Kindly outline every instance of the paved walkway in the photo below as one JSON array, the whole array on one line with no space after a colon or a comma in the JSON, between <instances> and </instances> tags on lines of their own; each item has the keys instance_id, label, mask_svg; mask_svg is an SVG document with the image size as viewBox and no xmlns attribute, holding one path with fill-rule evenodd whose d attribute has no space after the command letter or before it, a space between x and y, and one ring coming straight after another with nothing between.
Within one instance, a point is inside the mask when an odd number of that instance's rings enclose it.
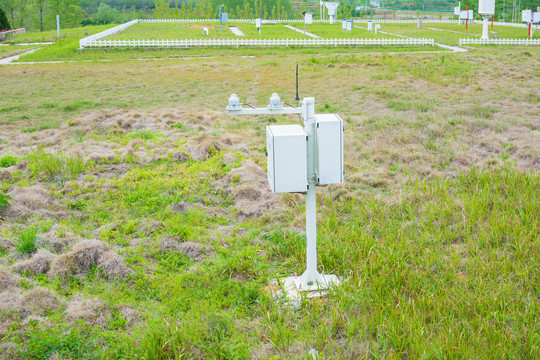
<instances>
[{"instance_id":1,"label":"paved walkway","mask_svg":"<svg viewBox=\"0 0 540 360\"><path fill-rule=\"evenodd\" d=\"M304 34L304 30L299 29L289 25L283 25L286 27L290 29L298 32ZM311 33L310 33L306 31L305 34L305 35L309 36L313 38L318 38L321 37L315 34Z\"/></svg>"},{"instance_id":2,"label":"paved walkway","mask_svg":"<svg viewBox=\"0 0 540 360\"><path fill-rule=\"evenodd\" d=\"M237 36L245 36L245 33L237 27L235 26L230 26L229 29Z\"/></svg>"},{"instance_id":3,"label":"paved walkway","mask_svg":"<svg viewBox=\"0 0 540 360\"><path fill-rule=\"evenodd\" d=\"M35 52L35 51L41 49L39 48L35 49L33 49L17 55L1 59L0 60L0 65L5 65L10 63L13 61L18 60L21 56Z\"/></svg>"},{"instance_id":4,"label":"paved walkway","mask_svg":"<svg viewBox=\"0 0 540 360\"><path fill-rule=\"evenodd\" d=\"M35 43L16 43L10 44L12 43L4 44L0 44L0 46L9 46L13 45L16 46L23 46L40 45L46 45L53 44L53 42L37 42Z\"/></svg>"}]
</instances>

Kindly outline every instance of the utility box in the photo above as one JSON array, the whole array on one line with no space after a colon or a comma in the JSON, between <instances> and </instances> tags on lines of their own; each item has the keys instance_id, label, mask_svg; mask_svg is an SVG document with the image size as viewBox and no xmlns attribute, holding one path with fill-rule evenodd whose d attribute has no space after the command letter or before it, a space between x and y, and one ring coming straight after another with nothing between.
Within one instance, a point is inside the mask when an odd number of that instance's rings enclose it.
<instances>
[{"instance_id":1,"label":"utility box","mask_svg":"<svg viewBox=\"0 0 540 360\"><path fill-rule=\"evenodd\" d=\"M277 193L302 192L306 192L308 187L307 176L307 135L303 128L299 125L273 125L266 127L267 151L267 171L268 179L272 192Z\"/></svg>"},{"instance_id":2,"label":"utility box","mask_svg":"<svg viewBox=\"0 0 540 360\"><path fill-rule=\"evenodd\" d=\"M343 183L343 176L344 172L343 163L343 121L337 114L315 114L316 130L316 158L315 169L317 177L317 182L319 185Z\"/></svg>"},{"instance_id":3,"label":"utility box","mask_svg":"<svg viewBox=\"0 0 540 360\"><path fill-rule=\"evenodd\" d=\"M530 10L523 10L522 13L522 22L528 23L532 22L532 11Z\"/></svg>"},{"instance_id":4,"label":"utility box","mask_svg":"<svg viewBox=\"0 0 540 360\"><path fill-rule=\"evenodd\" d=\"M482 15L493 15L495 12L495 0L479 0L478 13Z\"/></svg>"}]
</instances>

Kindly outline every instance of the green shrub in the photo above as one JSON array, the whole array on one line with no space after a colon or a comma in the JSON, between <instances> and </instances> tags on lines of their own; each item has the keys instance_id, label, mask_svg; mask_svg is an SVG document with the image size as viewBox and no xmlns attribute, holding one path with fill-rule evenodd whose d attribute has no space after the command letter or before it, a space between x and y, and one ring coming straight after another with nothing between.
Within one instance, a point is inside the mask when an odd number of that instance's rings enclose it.
<instances>
[{"instance_id":1,"label":"green shrub","mask_svg":"<svg viewBox=\"0 0 540 360\"><path fill-rule=\"evenodd\" d=\"M0 8L0 31L4 30L8 30L11 29L8 19L3 9Z\"/></svg>"},{"instance_id":2,"label":"green shrub","mask_svg":"<svg viewBox=\"0 0 540 360\"><path fill-rule=\"evenodd\" d=\"M24 253L29 253L27 254L34 253L37 249L37 238L36 236L38 231L37 228L32 227L28 227L28 228L21 232L18 237L14 242L15 249L19 252Z\"/></svg>"},{"instance_id":3,"label":"green shrub","mask_svg":"<svg viewBox=\"0 0 540 360\"><path fill-rule=\"evenodd\" d=\"M0 210L4 210L10 205L9 203L9 199L13 198L12 197L8 195L6 195L2 193L0 193Z\"/></svg>"},{"instance_id":4,"label":"green shrub","mask_svg":"<svg viewBox=\"0 0 540 360\"><path fill-rule=\"evenodd\" d=\"M15 156L11 155L5 155L1 158L0 159L0 167L4 167L3 168L12 166L16 164L17 160Z\"/></svg>"},{"instance_id":5,"label":"green shrub","mask_svg":"<svg viewBox=\"0 0 540 360\"><path fill-rule=\"evenodd\" d=\"M58 179L62 181L74 178L87 169L88 165L84 160L84 159L78 156L73 156L59 152L55 154L46 152L40 147L32 150L30 156L29 169L35 174L42 174L49 179Z\"/></svg>"}]
</instances>

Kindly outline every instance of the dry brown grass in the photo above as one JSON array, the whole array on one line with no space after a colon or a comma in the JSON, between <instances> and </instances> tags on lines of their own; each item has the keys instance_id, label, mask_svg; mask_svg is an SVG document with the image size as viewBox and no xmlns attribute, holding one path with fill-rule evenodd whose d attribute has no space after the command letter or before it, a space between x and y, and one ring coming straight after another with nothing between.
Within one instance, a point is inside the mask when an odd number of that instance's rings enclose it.
<instances>
[{"instance_id":1,"label":"dry brown grass","mask_svg":"<svg viewBox=\"0 0 540 360\"><path fill-rule=\"evenodd\" d=\"M32 275L46 274L49 270L51 264L57 256L44 249L39 249L36 254L29 259L24 261L19 262L13 265L13 269L18 273L25 272Z\"/></svg>"},{"instance_id":2,"label":"dry brown grass","mask_svg":"<svg viewBox=\"0 0 540 360\"><path fill-rule=\"evenodd\" d=\"M68 302L66 309L66 319L68 323L74 324L78 321L83 321L92 325L99 326L103 326L107 325L109 320L111 317L111 313L109 307L102 301L96 298L90 299L85 298L81 295L76 295Z\"/></svg>"},{"instance_id":3,"label":"dry brown grass","mask_svg":"<svg viewBox=\"0 0 540 360\"><path fill-rule=\"evenodd\" d=\"M71 250L55 258L51 264L50 270L48 273L49 277L53 278L58 276L64 279L71 275L80 278L85 278L93 266L102 270L109 281L127 278L132 272L125 264L122 258L114 251L110 250L109 246L105 243L97 240L83 240L73 246Z\"/></svg>"},{"instance_id":4,"label":"dry brown grass","mask_svg":"<svg viewBox=\"0 0 540 360\"><path fill-rule=\"evenodd\" d=\"M30 217L34 215L47 215L52 214L55 212L57 205L47 189L39 185L28 187L13 187L7 194L13 198L10 202L10 206L6 209L5 214L9 217L19 218L22 217Z\"/></svg>"},{"instance_id":5,"label":"dry brown grass","mask_svg":"<svg viewBox=\"0 0 540 360\"><path fill-rule=\"evenodd\" d=\"M202 244L191 241L183 242L182 239L176 238L162 238L160 241L160 247L162 252L169 252L171 251L181 253L187 257L191 259L196 261L200 261L204 260L207 256L211 254L208 248Z\"/></svg>"}]
</instances>

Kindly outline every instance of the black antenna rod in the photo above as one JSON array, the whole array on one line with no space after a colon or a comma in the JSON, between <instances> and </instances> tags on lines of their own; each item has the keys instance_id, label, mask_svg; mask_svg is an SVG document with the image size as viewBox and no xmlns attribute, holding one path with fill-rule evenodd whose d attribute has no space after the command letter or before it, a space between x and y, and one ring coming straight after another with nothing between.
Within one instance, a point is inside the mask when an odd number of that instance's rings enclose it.
<instances>
[{"instance_id":1,"label":"black antenna rod","mask_svg":"<svg viewBox=\"0 0 540 360\"><path fill-rule=\"evenodd\" d=\"M300 100L298 92L298 62L296 65L296 96L295 101L299 101Z\"/></svg>"}]
</instances>

